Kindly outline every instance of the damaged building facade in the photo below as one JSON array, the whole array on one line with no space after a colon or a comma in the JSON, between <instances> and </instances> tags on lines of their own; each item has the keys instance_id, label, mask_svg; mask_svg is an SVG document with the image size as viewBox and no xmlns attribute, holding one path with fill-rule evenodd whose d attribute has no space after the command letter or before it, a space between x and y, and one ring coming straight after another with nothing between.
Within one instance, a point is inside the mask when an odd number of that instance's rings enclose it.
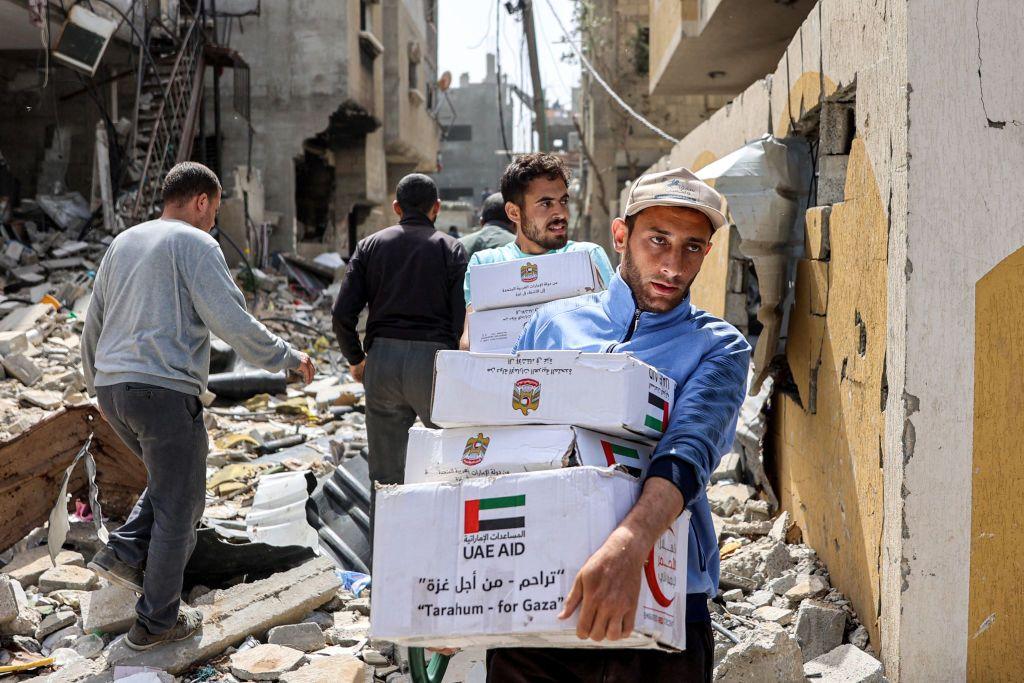
<instances>
[{"instance_id":1,"label":"damaged building facade","mask_svg":"<svg viewBox=\"0 0 1024 683\"><path fill-rule=\"evenodd\" d=\"M654 96L704 92L716 82L740 94L653 163L650 170L683 166L702 172L729 197L736 225L718 238L693 289L694 303L740 324L749 319L727 303L743 291L734 278L736 259L752 258L755 290L749 302L763 328L756 358L761 373L778 369L765 457L779 500L829 567L832 583L850 597L893 681L1000 680L1021 667L1021 650L1014 643L1024 620L1019 588L1024 577L1015 558L1022 532L1004 497L1022 478L1017 438L1024 423L1020 389L1024 311L1019 294L1024 264L1021 246L1019 170L1024 101L1010 43L1024 33L1024 15L1008 3L950 4L937 13L920 4L823 0L803 8L774 3L752 10L744 2L650 0L649 92ZM773 181L762 188L766 195L798 209L791 225L767 238L755 220L742 221L726 184L735 160L758 157L769 168L772 149L781 149L807 187ZM781 12L793 9L801 15L774 57L768 38ZM788 279L772 272L771 252L790 258Z\"/></svg>"},{"instance_id":2,"label":"damaged building facade","mask_svg":"<svg viewBox=\"0 0 1024 683\"><path fill-rule=\"evenodd\" d=\"M241 28L232 35L232 47L250 63L251 122L237 116L224 121L224 169L248 166L250 123L252 127L252 168L275 181L263 183L265 220L273 224L270 234L271 250L314 256L327 250L349 254L360 238L395 221L389 203L397 180L410 171L431 172L436 170L441 127L437 124L437 9L434 0L391 0L348 2L319 1L310 3L262 3L259 16L241 19ZM236 83L223 82L220 97L229 98Z\"/></svg>"}]
</instances>

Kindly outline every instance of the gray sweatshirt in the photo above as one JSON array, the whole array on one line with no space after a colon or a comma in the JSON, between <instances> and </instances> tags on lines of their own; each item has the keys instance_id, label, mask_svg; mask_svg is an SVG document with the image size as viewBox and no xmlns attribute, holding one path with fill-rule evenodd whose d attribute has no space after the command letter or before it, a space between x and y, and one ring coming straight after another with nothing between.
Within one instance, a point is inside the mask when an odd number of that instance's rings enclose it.
<instances>
[{"instance_id":1,"label":"gray sweatshirt","mask_svg":"<svg viewBox=\"0 0 1024 683\"><path fill-rule=\"evenodd\" d=\"M145 383L199 396L205 389L208 377L211 331L235 349L250 364L272 371L296 368L300 362L300 353L247 313L244 296L234 282L217 241L207 233L184 222L162 218L132 227L115 238L99 266L81 340L83 368L89 393L94 395L96 387L128 382Z\"/></svg>"}]
</instances>

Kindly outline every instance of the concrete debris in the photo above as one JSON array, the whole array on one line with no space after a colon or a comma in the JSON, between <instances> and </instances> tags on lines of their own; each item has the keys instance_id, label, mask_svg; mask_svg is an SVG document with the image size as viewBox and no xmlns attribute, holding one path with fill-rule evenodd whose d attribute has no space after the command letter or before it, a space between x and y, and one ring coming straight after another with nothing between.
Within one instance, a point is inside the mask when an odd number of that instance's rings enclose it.
<instances>
[{"instance_id":1,"label":"concrete debris","mask_svg":"<svg viewBox=\"0 0 1024 683\"><path fill-rule=\"evenodd\" d=\"M804 664L803 669L804 675L822 683L882 683L886 680L881 662L852 644L846 644L838 647L827 653Z\"/></svg>"},{"instance_id":2,"label":"concrete debris","mask_svg":"<svg viewBox=\"0 0 1024 683\"><path fill-rule=\"evenodd\" d=\"M26 587L36 584L41 574L52 567L48 548L44 546L38 546L15 554L11 561L3 568L6 574ZM56 560L57 565L72 565L81 567L85 566L83 554L74 551L63 550L58 553Z\"/></svg>"},{"instance_id":3,"label":"concrete debris","mask_svg":"<svg viewBox=\"0 0 1024 683\"><path fill-rule=\"evenodd\" d=\"M783 626L787 625L793 621L793 612L790 610L769 605L758 608L753 611L753 616L758 619L767 622L773 622Z\"/></svg>"},{"instance_id":4,"label":"concrete debris","mask_svg":"<svg viewBox=\"0 0 1024 683\"><path fill-rule=\"evenodd\" d=\"M784 596L792 602L799 602L811 598L817 597L826 592L829 588L829 584L823 577L815 575L805 575L797 577L792 587L785 591Z\"/></svg>"},{"instance_id":5,"label":"concrete debris","mask_svg":"<svg viewBox=\"0 0 1024 683\"><path fill-rule=\"evenodd\" d=\"M77 638L71 646L82 658L91 659L99 655L103 650L105 645L103 639L98 635L93 633L81 636Z\"/></svg>"},{"instance_id":6,"label":"concrete debris","mask_svg":"<svg viewBox=\"0 0 1024 683\"><path fill-rule=\"evenodd\" d=\"M30 359L20 353L4 356L2 360L2 364L5 371L9 376L13 377L27 387L30 387L37 383L43 376L43 371Z\"/></svg>"},{"instance_id":7,"label":"concrete debris","mask_svg":"<svg viewBox=\"0 0 1024 683\"><path fill-rule=\"evenodd\" d=\"M77 619L77 615L71 610L53 612L43 617L33 636L40 641L50 634L76 623Z\"/></svg>"},{"instance_id":8,"label":"concrete debris","mask_svg":"<svg viewBox=\"0 0 1024 683\"><path fill-rule=\"evenodd\" d=\"M38 585L41 592L46 593L58 590L77 590L88 591L97 585L97 577L92 570L82 567L71 565L58 565L43 572L38 579Z\"/></svg>"},{"instance_id":9,"label":"concrete debris","mask_svg":"<svg viewBox=\"0 0 1024 683\"><path fill-rule=\"evenodd\" d=\"M742 642L732 647L721 662L714 670L714 680L718 683L762 683L767 680L782 683L803 683L804 675L799 647L795 640L778 624L766 623L750 633Z\"/></svg>"},{"instance_id":10,"label":"concrete debris","mask_svg":"<svg viewBox=\"0 0 1024 683\"><path fill-rule=\"evenodd\" d=\"M278 680L282 674L296 669L307 660L302 651L279 645L269 644L262 644L253 648L235 653L230 658L230 670L232 674L242 680L249 681L269 681Z\"/></svg>"},{"instance_id":11,"label":"concrete debris","mask_svg":"<svg viewBox=\"0 0 1024 683\"><path fill-rule=\"evenodd\" d=\"M267 643L289 647L308 653L326 647L326 640L322 630L316 623L302 623L279 626L271 629L268 633Z\"/></svg>"},{"instance_id":12,"label":"concrete debris","mask_svg":"<svg viewBox=\"0 0 1024 683\"><path fill-rule=\"evenodd\" d=\"M8 623L18 616L20 607L16 591L9 576L0 574L0 624Z\"/></svg>"},{"instance_id":13,"label":"concrete debris","mask_svg":"<svg viewBox=\"0 0 1024 683\"><path fill-rule=\"evenodd\" d=\"M133 591L115 584L110 584L88 594L82 599L81 610L85 630L89 632L99 631L99 632L115 634L126 632L134 622L136 617L135 608L138 597Z\"/></svg>"},{"instance_id":14,"label":"concrete debris","mask_svg":"<svg viewBox=\"0 0 1024 683\"><path fill-rule=\"evenodd\" d=\"M17 607L17 614L0 625L0 634L5 635L24 636L33 637L41 621L41 616L39 612L32 608L22 587L17 581L11 581L10 586L14 593L14 600Z\"/></svg>"},{"instance_id":15,"label":"concrete debris","mask_svg":"<svg viewBox=\"0 0 1024 683\"><path fill-rule=\"evenodd\" d=\"M805 662L827 653L838 647L842 642L847 619L845 611L825 604L809 600L801 604L797 614L795 634L801 646L803 658Z\"/></svg>"},{"instance_id":16,"label":"concrete debris","mask_svg":"<svg viewBox=\"0 0 1024 683\"><path fill-rule=\"evenodd\" d=\"M374 677L372 668L354 657L346 655L339 655L319 658L294 671L283 674L279 679L282 683L320 683L325 680L334 683L371 683Z\"/></svg>"}]
</instances>

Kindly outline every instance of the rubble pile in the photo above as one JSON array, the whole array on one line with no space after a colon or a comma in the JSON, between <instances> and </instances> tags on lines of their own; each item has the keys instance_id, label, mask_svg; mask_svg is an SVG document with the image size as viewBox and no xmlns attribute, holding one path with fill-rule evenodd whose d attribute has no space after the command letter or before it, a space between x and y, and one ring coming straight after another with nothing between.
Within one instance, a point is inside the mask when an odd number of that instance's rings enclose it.
<instances>
[{"instance_id":1,"label":"rubble pile","mask_svg":"<svg viewBox=\"0 0 1024 683\"><path fill-rule=\"evenodd\" d=\"M711 603L713 621L729 633L715 632L715 680L724 683L764 681L803 681L807 675L823 681L883 682L882 665L868 649L868 633L843 594L830 585L828 571L812 548L801 542L801 532L787 511L772 519L768 502L757 498L755 488L726 478L708 488L708 496L719 538L721 558L720 597ZM730 459L726 458L716 475L729 478Z\"/></svg>"}]
</instances>

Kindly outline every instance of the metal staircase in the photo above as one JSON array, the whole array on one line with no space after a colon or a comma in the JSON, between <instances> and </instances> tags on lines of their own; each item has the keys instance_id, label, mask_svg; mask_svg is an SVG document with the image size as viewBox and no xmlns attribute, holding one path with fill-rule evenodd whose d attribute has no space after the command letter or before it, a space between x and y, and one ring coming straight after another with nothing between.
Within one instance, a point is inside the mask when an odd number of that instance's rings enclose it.
<instances>
[{"instance_id":1,"label":"metal staircase","mask_svg":"<svg viewBox=\"0 0 1024 683\"><path fill-rule=\"evenodd\" d=\"M139 47L140 76L138 80L132 149L133 161L132 166L137 182L133 200L128 204L125 218L130 225L150 219L160 207L162 184L167 173L174 164L190 158L200 113L205 69L203 19L202 14L189 20L180 40L150 38L148 46Z\"/></svg>"}]
</instances>

